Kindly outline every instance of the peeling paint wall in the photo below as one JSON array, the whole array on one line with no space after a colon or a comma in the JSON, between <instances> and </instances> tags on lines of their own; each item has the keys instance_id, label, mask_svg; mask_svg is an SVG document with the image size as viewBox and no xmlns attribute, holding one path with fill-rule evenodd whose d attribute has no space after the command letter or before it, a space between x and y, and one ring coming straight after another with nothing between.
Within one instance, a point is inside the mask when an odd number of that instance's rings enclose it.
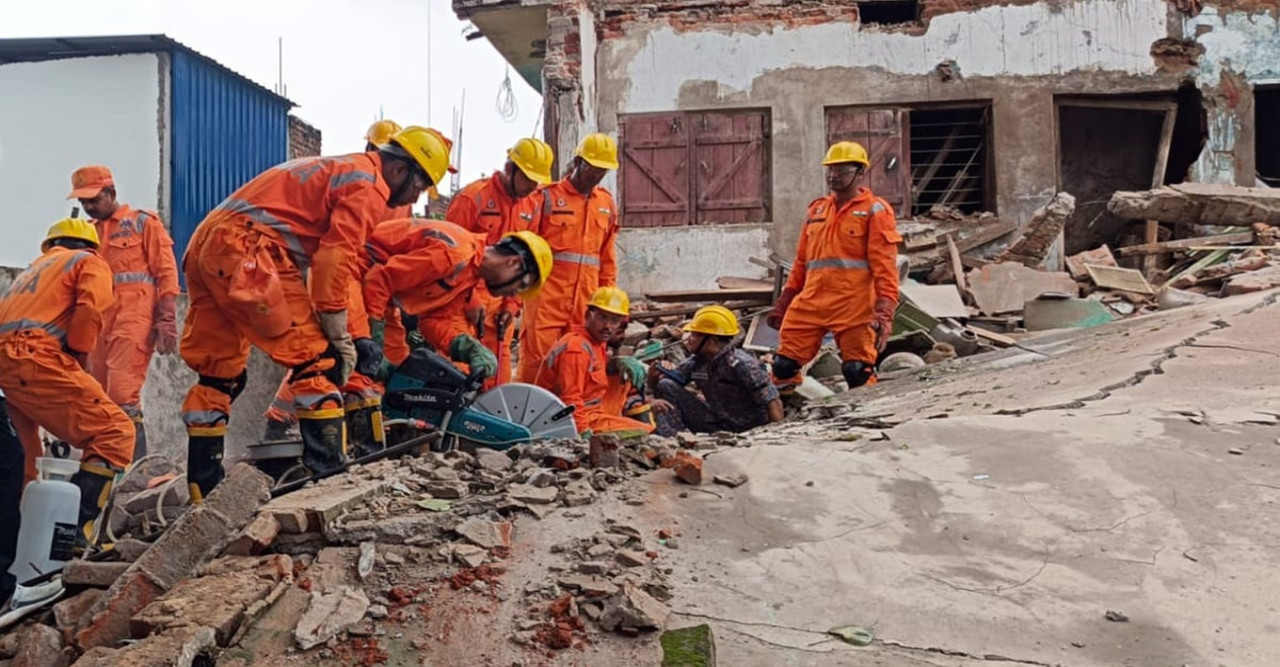
<instances>
[{"instance_id":1,"label":"peeling paint wall","mask_svg":"<svg viewBox=\"0 0 1280 667\"><path fill-rule=\"evenodd\" d=\"M617 243L621 287L634 297L645 292L681 289L704 289L714 285L718 276L764 277L763 269L749 262L749 256L768 258L770 225L743 224L718 226L694 226L674 231L670 228L624 229Z\"/></svg>"}]
</instances>

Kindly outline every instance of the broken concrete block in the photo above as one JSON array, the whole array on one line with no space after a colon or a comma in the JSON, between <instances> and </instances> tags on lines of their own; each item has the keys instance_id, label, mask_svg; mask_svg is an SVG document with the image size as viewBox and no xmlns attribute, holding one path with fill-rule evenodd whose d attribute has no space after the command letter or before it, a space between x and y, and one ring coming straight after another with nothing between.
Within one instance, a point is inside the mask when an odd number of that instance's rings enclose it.
<instances>
[{"instance_id":1,"label":"broken concrete block","mask_svg":"<svg viewBox=\"0 0 1280 667\"><path fill-rule=\"evenodd\" d=\"M1113 318L1107 306L1100 301L1092 299L1048 299L1028 301L1025 305L1024 314L1024 326L1029 331L1038 331L1069 328L1091 328L1111 322Z\"/></svg>"},{"instance_id":2,"label":"broken concrete block","mask_svg":"<svg viewBox=\"0 0 1280 667\"><path fill-rule=\"evenodd\" d=\"M1106 209L1113 214L1123 218L1215 226L1235 226L1246 227L1260 221L1272 225L1280 224L1280 189L1243 187L1217 184L1183 183L1144 191L1119 191L1113 194Z\"/></svg>"},{"instance_id":3,"label":"broken concrete block","mask_svg":"<svg viewBox=\"0 0 1280 667\"><path fill-rule=\"evenodd\" d=\"M1109 267L1119 267L1109 246L1105 244L1094 249L1081 252L1066 259L1066 265L1069 273L1073 279L1080 280L1090 278L1086 265Z\"/></svg>"},{"instance_id":4,"label":"broken concrete block","mask_svg":"<svg viewBox=\"0 0 1280 667\"><path fill-rule=\"evenodd\" d=\"M505 473L512 467L513 463L510 457L503 453L494 450L481 448L476 451L476 462L480 468L494 472L501 473Z\"/></svg>"},{"instance_id":5,"label":"broken concrete block","mask_svg":"<svg viewBox=\"0 0 1280 667\"><path fill-rule=\"evenodd\" d=\"M594 489L588 481L584 479L570 481L565 487L562 499L565 506L570 507L575 507L587 505L593 503L597 499L598 495Z\"/></svg>"},{"instance_id":6,"label":"broken concrete block","mask_svg":"<svg viewBox=\"0 0 1280 667\"><path fill-rule=\"evenodd\" d=\"M280 532L281 526L275 515L268 513L259 513L236 537L224 552L225 555L248 556L256 556L273 544Z\"/></svg>"},{"instance_id":7,"label":"broken concrete block","mask_svg":"<svg viewBox=\"0 0 1280 667\"><path fill-rule=\"evenodd\" d=\"M1223 297L1238 295L1267 290L1280 285L1280 266L1273 266L1262 269L1235 275L1228 279L1224 284L1220 293Z\"/></svg>"},{"instance_id":8,"label":"broken concrete block","mask_svg":"<svg viewBox=\"0 0 1280 667\"><path fill-rule=\"evenodd\" d=\"M569 590L579 591L589 597L603 598L615 594L619 590L618 586L607 580L598 576L581 574L575 574L559 578L557 582L560 586Z\"/></svg>"},{"instance_id":9,"label":"broken concrete block","mask_svg":"<svg viewBox=\"0 0 1280 667\"><path fill-rule=\"evenodd\" d=\"M110 649L104 646L97 647L87 652L74 664L78 667L191 667L196 664L213 664L213 654L216 646L214 629L197 626L185 626L154 635L120 649Z\"/></svg>"},{"instance_id":10,"label":"broken concrete block","mask_svg":"<svg viewBox=\"0 0 1280 667\"><path fill-rule=\"evenodd\" d=\"M65 585L89 586L99 588L107 588L130 567L132 563L122 562L102 562L88 561L81 559L74 559L67 562L63 569L63 580Z\"/></svg>"},{"instance_id":11,"label":"broken concrete block","mask_svg":"<svg viewBox=\"0 0 1280 667\"><path fill-rule=\"evenodd\" d=\"M143 490L131 496L123 505L124 509L130 514L139 515L149 511L154 512L158 506L171 507L185 507L190 503L189 488L185 483L175 483L173 484L161 484L155 487Z\"/></svg>"},{"instance_id":12,"label":"broken concrete block","mask_svg":"<svg viewBox=\"0 0 1280 667\"><path fill-rule=\"evenodd\" d=\"M620 549L615 555L616 562L625 567L639 567L649 563L649 559L643 552L625 549Z\"/></svg>"},{"instance_id":13,"label":"broken concrete block","mask_svg":"<svg viewBox=\"0 0 1280 667\"><path fill-rule=\"evenodd\" d=\"M1174 288L1172 287L1165 287L1158 292L1156 296L1156 302L1159 310L1169 310L1173 309L1205 302L1210 298L1206 295Z\"/></svg>"},{"instance_id":14,"label":"broken concrete block","mask_svg":"<svg viewBox=\"0 0 1280 667\"><path fill-rule=\"evenodd\" d=\"M425 491L433 497L443 499L460 499L466 497L470 491L469 486L466 482L458 481L448 481L439 480L430 482L425 485Z\"/></svg>"},{"instance_id":15,"label":"broken concrete block","mask_svg":"<svg viewBox=\"0 0 1280 667\"><path fill-rule=\"evenodd\" d=\"M490 549L498 547L509 549L511 547L512 527L511 522L495 522L477 517L471 517L453 530L470 542L484 549Z\"/></svg>"},{"instance_id":16,"label":"broken concrete block","mask_svg":"<svg viewBox=\"0 0 1280 667\"><path fill-rule=\"evenodd\" d=\"M666 631L661 636L660 641L663 651L662 667L716 667L716 653L714 637L711 627L706 624Z\"/></svg>"},{"instance_id":17,"label":"broken concrete block","mask_svg":"<svg viewBox=\"0 0 1280 667\"><path fill-rule=\"evenodd\" d=\"M121 561L132 562L136 560L151 547L150 543L134 539L124 539L116 541L113 545L112 548Z\"/></svg>"},{"instance_id":18,"label":"broken concrete block","mask_svg":"<svg viewBox=\"0 0 1280 667\"><path fill-rule=\"evenodd\" d=\"M662 629L671 610L642 590L630 584L624 584L621 590L607 601L600 620L601 625L607 630L618 630L624 628L641 630L646 629Z\"/></svg>"},{"instance_id":19,"label":"broken concrete block","mask_svg":"<svg viewBox=\"0 0 1280 667\"><path fill-rule=\"evenodd\" d=\"M467 544L459 544L454 546L451 553L454 560L469 568L473 568L478 567L488 561L488 554L486 550L478 546Z\"/></svg>"},{"instance_id":20,"label":"broken concrete block","mask_svg":"<svg viewBox=\"0 0 1280 667\"><path fill-rule=\"evenodd\" d=\"M90 611L91 620L76 634L76 644L83 650L98 646L110 646L129 636L131 617L224 550L234 536L270 498L271 479L250 465L241 463L234 467L203 503L185 514L145 553L127 569Z\"/></svg>"},{"instance_id":21,"label":"broken concrete block","mask_svg":"<svg viewBox=\"0 0 1280 667\"><path fill-rule=\"evenodd\" d=\"M211 628L214 632L216 643L221 646L228 645L246 618L246 610L272 593L276 584L292 574L292 560L287 556L274 556L262 560L261 566L255 567L258 559L234 559L211 569L216 574L185 580L134 616L131 622L132 635L140 637L177 628L194 626Z\"/></svg>"},{"instance_id":22,"label":"broken concrete block","mask_svg":"<svg viewBox=\"0 0 1280 667\"><path fill-rule=\"evenodd\" d=\"M1062 272L1044 272L1035 270L1014 262L991 263L970 273L968 277L970 290L979 308L984 314L995 315L1022 311L1024 304L1048 292L1061 292L1073 297L1078 294L1078 286L1068 273Z\"/></svg>"},{"instance_id":23,"label":"broken concrete block","mask_svg":"<svg viewBox=\"0 0 1280 667\"><path fill-rule=\"evenodd\" d=\"M11 663L11 667L65 667L71 663L68 653L64 648L62 635L52 627L38 623L29 624L18 631L18 649Z\"/></svg>"},{"instance_id":24,"label":"broken concrete block","mask_svg":"<svg viewBox=\"0 0 1280 667\"><path fill-rule=\"evenodd\" d=\"M901 371L917 370L925 367L926 361L918 355L910 352L896 352L885 357L877 369L879 373L886 374Z\"/></svg>"},{"instance_id":25,"label":"broken concrete block","mask_svg":"<svg viewBox=\"0 0 1280 667\"><path fill-rule=\"evenodd\" d=\"M748 480L748 475L744 473L730 475L717 475L713 477L713 483L723 485L732 488L745 484Z\"/></svg>"},{"instance_id":26,"label":"broken concrete block","mask_svg":"<svg viewBox=\"0 0 1280 667\"><path fill-rule=\"evenodd\" d=\"M1041 266L1075 209L1076 204L1075 197L1063 191L1054 195L1049 202L1034 212L1030 219L1011 243L995 260L999 262L1008 261L1020 262L1025 266L1033 269Z\"/></svg>"},{"instance_id":27,"label":"broken concrete block","mask_svg":"<svg viewBox=\"0 0 1280 667\"><path fill-rule=\"evenodd\" d=\"M591 468L598 469L604 468L613 469L618 467L619 463L618 451L619 447L619 440L616 436L609 434L598 434L592 436L589 441L588 463Z\"/></svg>"},{"instance_id":28,"label":"broken concrete block","mask_svg":"<svg viewBox=\"0 0 1280 667\"><path fill-rule=\"evenodd\" d=\"M555 502L560 492L558 488L553 486L539 487L523 484L513 484L508 487L508 495L514 500L529 504L549 504Z\"/></svg>"},{"instance_id":29,"label":"broken concrete block","mask_svg":"<svg viewBox=\"0 0 1280 667\"><path fill-rule=\"evenodd\" d=\"M556 483L557 477L554 471L546 468L535 468L527 471L525 478L525 483L534 487L543 488L552 485Z\"/></svg>"},{"instance_id":30,"label":"broken concrete block","mask_svg":"<svg viewBox=\"0 0 1280 667\"><path fill-rule=\"evenodd\" d=\"M346 586L339 586L333 590L322 594L312 594L310 606L299 621L294 633L294 637L300 648L306 650L324 643L333 638L349 626L363 619L370 605L369 600L361 590Z\"/></svg>"},{"instance_id":31,"label":"broken concrete block","mask_svg":"<svg viewBox=\"0 0 1280 667\"><path fill-rule=\"evenodd\" d=\"M331 522L347 510L363 504L370 498L385 492L389 485L387 480L363 480L348 475L330 478L314 486L275 498L262 509L264 513L275 515L282 532L296 534L321 531Z\"/></svg>"}]
</instances>

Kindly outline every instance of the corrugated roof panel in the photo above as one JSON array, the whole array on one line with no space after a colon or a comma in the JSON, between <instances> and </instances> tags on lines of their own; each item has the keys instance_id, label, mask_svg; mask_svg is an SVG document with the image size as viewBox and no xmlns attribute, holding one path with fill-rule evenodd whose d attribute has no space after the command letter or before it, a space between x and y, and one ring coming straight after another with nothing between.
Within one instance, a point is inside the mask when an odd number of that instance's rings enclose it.
<instances>
[{"instance_id":1,"label":"corrugated roof panel","mask_svg":"<svg viewBox=\"0 0 1280 667\"><path fill-rule=\"evenodd\" d=\"M172 53L171 102L172 202L171 228L177 255L182 256L195 228L208 212L234 190L262 171L287 160L289 101L248 84L244 80L196 55L176 48Z\"/></svg>"}]
</instances>

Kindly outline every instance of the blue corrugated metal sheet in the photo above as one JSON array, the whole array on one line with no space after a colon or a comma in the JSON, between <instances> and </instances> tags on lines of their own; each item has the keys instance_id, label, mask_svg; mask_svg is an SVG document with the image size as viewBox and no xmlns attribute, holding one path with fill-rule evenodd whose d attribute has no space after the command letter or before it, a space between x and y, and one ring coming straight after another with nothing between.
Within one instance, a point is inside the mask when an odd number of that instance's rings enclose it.
<instances>
[{"instance_id":1,"label":"blue corrugated metal sheet","mask_svg":"<svg viewBox=\"0 0 1280 667\"><path fill-rule=\"evenodd\" d=\"M172 53L171 102L171 143L172 159L171 182L171 229L177 255L180 261L195 228L208 212L234 190L262 171L287 159L289 101L254 85L192 52L174 48Z\"/></svg>"}]
</instances>

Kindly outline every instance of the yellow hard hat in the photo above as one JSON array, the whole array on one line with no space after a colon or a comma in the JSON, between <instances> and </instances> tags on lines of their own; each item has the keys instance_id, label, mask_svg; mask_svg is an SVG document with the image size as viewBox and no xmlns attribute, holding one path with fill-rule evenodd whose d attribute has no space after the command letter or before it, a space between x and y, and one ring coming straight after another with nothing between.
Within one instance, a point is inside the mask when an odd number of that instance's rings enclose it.
<instances>
[{"instance_id":1,"label":"yellow hard hat","mask_svg":"<svg viewBox=\"0 0 1280 667\"><path fill-rule=\"evenodd\" d=\"M522 298L530 299L537 297L551 272L553 264L553 253L547 241L537 234L530 231L516 231L504 235L503 241L510 239L519 242L528 253L529 258L533 261L537 274L531 286L518 294Z\"/></svg>"},{"instance_id":2,"label":"yellow hard hat","mask_svg":"<svg viewBox=\"0 0 1280 667\"><path fill-rule=\"evenodd\" d=\"M54 240L62 239L77 239L91 243L95 249L99 247L100 241L96 228L93 223L87 220L75 218L65 218L53 224L49 229L42 245L42 251L47 251Z\"/></svg>"},{"instance_id":3,"label":"yellow hard hat","mask_svg":"<svg viewBox=\"0 0 1280 667\"><path fill-rule=\"evenodd\" d=\"M522 138L508 151L508 158L528 177L536 183L544 185L552 183L551 170L554 159L554 154L550 145L536 138Z\"/></svg>"},{"instance_id":4,"label":"yellow hard hat","mask_svg":"<svg viewBox=\"0 0 1280 667\"><path fill-rule=\"evenodd\" d=\"M597 289L592 295L587 305L612 314L628 317L630 305L629 297L625 291L615 286L605 286Z\"/></svg>"},{"instance_id":5,"label":"yellow hard hat","mask_svg":"<svg viewBox=\"0 0 1280 667\"><path fill-rule=\"evenodd\" d=\"M368 129L365 136L366 142L377 146L381 146L387 143L391 136L401 131L401 126L392 120L384 119L374 122Z\"/></svg>"},{"instance_id":6,"label":"yellow hard hat","mask_svg":"<svg viewBox=\"0 0 1280 667\"><path fill-rule=\"evenodd\" d=\"M737 319L729 309L719 305L709 305L696 311L691 322L684 327L684 331L708 335L733 337L740 333L740 327Z\"/></svg>"},{"instance_id":7,"label":"yellow hard hat","mask_svg":"<svg viewBox=\"0 0 1280 667\"><path fill-rule=\"evenodd\" d=\"M440 185L449 169L449 159L450 149L444 136L435 130L418 126L407 126L389 137L389 143L399 147L415 161L432 181L432 185Z\"/></svg>"},{"instance_id":8,"label":"yellow hard hat","mask_svg":"<svg viewBox=\"0 0 1280 667\"><path fill-rule=\"evenodd\" d=\"M849 141L841 141L830 146L822 163L825 166L846 163L859 163L865 168L870 166L866 149L860 143Z\"/></svg>"},{"instance_id":9,"label":"yellow hard hat","mask_svg":"<svg viewBox=\"0 0 1280 667\"><path fill-rule=\"evenodd\" d=\"M582 158L591 165L602 169L617 170L619 166L617 145L613 138L606 134L600 133L594 133L585 137L578 146L575 155Z\"/></svg>"}]
</instances>

